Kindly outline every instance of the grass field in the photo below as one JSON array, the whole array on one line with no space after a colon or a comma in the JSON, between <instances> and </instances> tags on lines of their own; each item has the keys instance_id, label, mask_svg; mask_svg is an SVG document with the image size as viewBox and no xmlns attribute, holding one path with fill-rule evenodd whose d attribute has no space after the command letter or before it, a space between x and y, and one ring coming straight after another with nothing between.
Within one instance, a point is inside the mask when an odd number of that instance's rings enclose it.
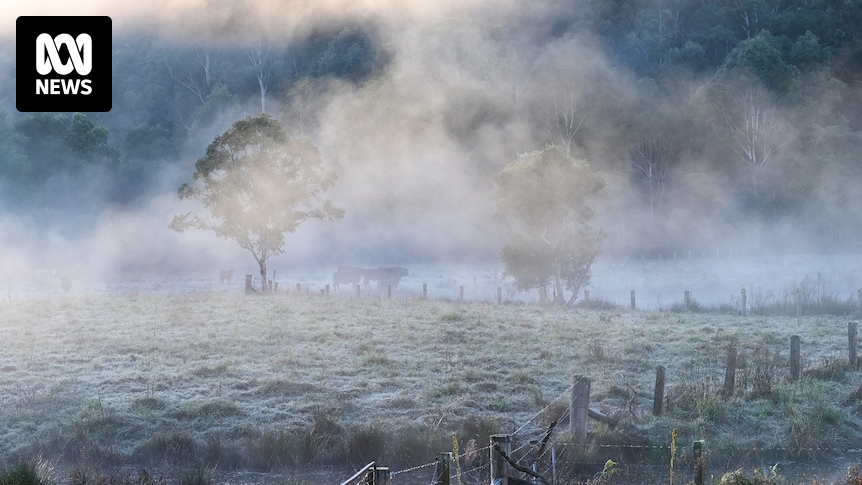
<instances>
[{"instance_id":1,"label":"grass field","mask_svg":"<svg viewBox=\"0 0 862 485\"><path fill-rule=\"evenodd\" d=\"M311 296L250 297L218 291L183 294L47 295L6 300L0 304L0 461L8 466L37 457L65 470L75 466L88 470L140 467L156 470L241 470L283 473L304 469L352 470L376 459L398 470L431 462L439 451L451 451L455 433L462 451L480 450L464 458L462 467L482 466L489 434L518 432L517 439L541 438L546 426L565 412L573 375L592 377L592 408L623 420L616 429L592 422L591 440L608 445L668 446L673 428L683 449L693 440L703 438L726 471L780 449L782 459L804 460L838 455L859 447L862 404L862 375L847 365L847 317L748 317L710 313L639 312L626 309L568 310L482 303ZM664 417L652 417L653 387L657 365L666 366L670 411ZM721 398L727 346L735 345L739 352L735 397ZM789 336L801 336L804 375L799 383L788 382ZM552 434L552 443L565 443L565 432ZM664 451L651 458L666 469ZM601 448L590 460L603 459Z\"/></svg>"}]
</instances>

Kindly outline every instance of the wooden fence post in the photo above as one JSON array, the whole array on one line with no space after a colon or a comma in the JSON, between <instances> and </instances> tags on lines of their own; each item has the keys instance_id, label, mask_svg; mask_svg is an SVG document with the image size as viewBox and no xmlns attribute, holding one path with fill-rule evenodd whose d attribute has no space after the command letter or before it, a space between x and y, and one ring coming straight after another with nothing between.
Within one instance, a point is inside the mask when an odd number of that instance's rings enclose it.
<instances>
[{"instance_id":1,"label":"wooden fence post","mask_svg":"<svg viewBox=\"0 0 862 485\"><path fill-rule=\"evenodd\" d=\"M246 275L245 282L245 294L250 294L254 293L254 290L252 284L252 280L253 276L251 275Z\"/></svg>"},{"instance_id":2,"label":"wooden fence post","mask_svg":"<svg viewBox=\"0 0 862 485\"><path fill-rule=\"evenodd\" d=\"M299 295L301 291L301 285L300 283L296 283L296 291L297 295Z\"/></svg>"},{"instance_id":3,"label":"wooden fence post","mask_svg":"<svg viewBox=\"0 0 862 485\"><path fill-rule=\"evenodd\" d=\"M510 465L500 453L495 450L497 446L508 456L511 451L511 435L491 435L490 438L491 443L490 450L491 474L491 483L497 483L500 485L508 485L509 471Z\"/></svg>"},{"instance_id":4,"label":"wooden fence post","mask_svg":"<svg viewBox=\"0 0 862 485\"><path fill-rule=\"evenodd\" d=\"M502 289L503 288L499 287L497 289L497 305L501 305L502 303Z\"/></svg>"},{"instance_id":5,"label":"wooden fence post","mask_svg":"<svg viewBox=\"0 0 862 485\"><path fill-rule=\"evenodd\" d=\"M459 301L463 302L464 300L464 286L462 285L460 285L459 290Z\"/></svg>"},{"instance_id":6,"label":"wooden fence post","mask_svg":"<svg viewBox=\"0 0 862 485\"><path fill-rule=\"evenodd\" d=\"M730 346L727 351L726 360L726 370L723 391L723 395L728 398L733 396L735 388L735 378L737 363L737 351L736 347Z\"/></svg>"},{"instance_id":7,"label":"wooden fence post","mask_svg":"<svg viewBox=\"0 0 862 485\"><path fill-rule=\"evenodd\" d=\"M690 307L690 292L691 291L687 290L684 293L684 312L688 314Z\"/></svg>"},{"instance_id":8,"label":"wooden fence post","mask_svg":"<svg viewBox=\"0 0 862 485\"><path fill-rule=\"evenodd\" d=\"M801 359L800 340L800 336L796 335L791 337L790 362L790 377L792 381L796 381L800 379L801 375Z\"/></svg>"},{"instance_id":9,"label":"wooden fence post","mask_svg":"<svg viewBox=\"0 0 862 485\"><path fill-rule=\"evenodd\" d=\"M859 289L857 295L857 301L860 318L862 318L862 289Z\"/></svg>"},{"instance_id":10,"label":"wooden fence post","mask_svg":"<svg viewBox=\"0 0 862 485\"><path fill-rule=\"evenodd\" d=\"M372 474L372 485L388 485L390 476L390 471L389 467L375 466L374 467L371 472Z\"/></svg>"},{"instance_id":11,"label":"wooden fence post","mask_svg":"<svg viewBox=\"0 0 862 485\"><path fill-rule=\"evenodd\" d=\"M436 485L450 485L451 465L454 456L452 452L443 452L438 454L436 461L433 484Z\"/></svg>"},{"instance_id":12,"label":"wooden fence post","mask_svg":"<svg viewBox=\"0 0 862 485\"><path fill-rule=\"evenodd\" d=\"M857 351L858 340L857 333L857 322L848 322L848 336L849 358L848 358L851 369L856 370L858 366Z\"/></svg>"},{"instance_id":13,"label":"wooden fence post","mask_svg":"<svg viewBox=\"0 0 862 485\"><path fill-rule=\"evenodd\" d=\"M327 284L325 286L325 296L327 296L328 297L330 293L330 286L331 285Z\"/></svg>"},{"instance_id":14,"label":"wooden fence post","mask_svg":"<svg viewBox=\"0 0 862 485\"><path fill-rule=\"evenodd\" d=\"M427 283L423 283L422 288L422 296L423 300L427 300Z\"/></svg>"},{"instance_id":15,"label":"wooden fence post","mask_svg":"<svg viewBox=\"0 0 862 485\"><path fill-rule=\"evenodd\" d=\"M570 413L570 431L575 442L579 444L587 443L587 434L589 414L589 405L591 381L589 377L575 375L572 390Z\"/></svg>"},{"instance_id":16,"label":"wooden fence post","mask_svg":"<svg viewBox=\"0 0 862 485\"><path fill-rule=\"evenodd\" d=\"M746 289L742 287L741 292L741 314L743 317L746 316L747 310L747 298Z\"/></svg>"},{"instance_id":17,"label":"wooden fence post","mask_svg":"<svg viewBox=\"0 0 862 485\"><path fill-rule=\"evenodd\" d=\"M660 417L663 413L663 408L665 389L665 366L657 366L654 393L653 414Z\"/></svg>"},{"instance_id":18,"label":"wooden fence post","mask_svg":"<svg viewBox=\"0 0 862 485\"><path fill-rule=\"evenodd\" d=\"M584 303L587 308L590 308L590 294L589 290L584 290Z\"/></svg>"},{"instance_id":19,"label":"wooden fence post","mask_svg":"<svg viewBox=\"0 0 862 485\"><path fill-rule=\"evenodd\" d=\"M797 317L801 317L802 310L802 306L801 289L797 288L795 292L796 298L796 303Z\"/></svg>"},{"instance_id":20,"label":"wooden fence post","mask_svg":"<svg viewBox=\"0 0 862 485\"><path fill-rule=\"evenodd\" d=\"M631 308L632 310L636 310L636 297L635 290L631 290L630 302Z\"/></svg>"},{"instance_id":21,"label":"wooden fence post","mask_svg":"<svg viewBox=\"0 0 862 485\"><path fill-rule=\"evenodd\" d=\"M694 481L695 485L704 485L705 469L705 461L704 450L705 442L702 440L693 442L694 472Z\"/></svg>"},{"instance_id":22,"label":"wooden fence post","mask_svg":"<svg viewBox=\"0 0 862 485\"><path fill-rule=\"evenodd\" d=\"M355 287L355 291L357 299L358 298L360 297L361 286L360 284L356 284Z\"/></svg>"},{"instance_id":23,"label":"wooden fence post","mask_svg":"<svg viewBox=\"0 0 862 485\"><path fill-rule=\"evenodd\" d=\"M278 295L278 282L275 282L274 285L273 290L274 294Z\"/></svg>"}]
</instances>

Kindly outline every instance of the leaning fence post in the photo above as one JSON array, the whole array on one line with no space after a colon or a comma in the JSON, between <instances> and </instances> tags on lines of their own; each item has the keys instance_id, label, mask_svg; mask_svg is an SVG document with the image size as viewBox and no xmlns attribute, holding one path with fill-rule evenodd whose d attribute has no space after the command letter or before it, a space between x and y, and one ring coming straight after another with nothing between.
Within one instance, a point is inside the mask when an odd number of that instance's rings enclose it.
<instances>
[{"instance_id":1,"label":"leaning fence post","mask_svg":"<svg viewBox=\"0 0 862 485\"><path fill-rule=\"evenodd\" d=\"M631 290L631 297L630 299L631 309L634 310L636 309L636 297L635 290Z\"/></svg>"},{"instance_id":2,"label":"leaning fence post","mask_svg":"<svg viewBox=\"0 0 862 485\"><path fill-rule=\"evenodd\" d=\"M657 366L654 393L653 414L660 417L663 413L663 408L665 389L665 366Z\"/></svg>"},{"instance_id":3,"label":"leaning fence post","mask_svg":"<svg viewBox=\"0 0 862 485\"><path fill-rule=\"evenodd\" d=\"M454 456L452 452L442 452L438 454L436 461L433 485L450 485L451 464Z\"/></svg>"},{"instance_id":4,"label":"leaning fence post","mask_svg":"<svg viewBox=\"0 0 862 485\"><path fill-rule=\"evenodd\" d=\"M705 443L703 440L693 441L694 470L694 481L695 485L704 485L705 469L705 462L704 449Z\"/></svg>"},{"instance_id":5,"label":"leaning fence post","mask_svg":"<svg viewBox=\"0 0 862 485\"><path fill-rule=\"evenodd\" d=\"M790 377L792 381L797 381L801 376L801 361L800 340L800 336L795 335L791 337L790 362Z\"/></svg>"},{"instance_id":6,"label":"leaning fence post","mask_svg":"<svg viewBox=\"0 0 862 485\"><path fill-rule=\"evenodd\" d=\"M747 308L747 300L746 289L742 287L741 292L741 314L743 317L746 316Z\"/></svg>"},{"instance_id":7,"label":"leaning fence post","mask_svg":"<svg viewBox=\"0 0 862 485\"><path fill-rule=\"evenodd\" d=\"M511 451L511 435L491 435L490 438L491 443L490 450L491 474L491 484L508 485L509 471L509 464L502 454L497 452L497 448L503 451L508 456Z\"/></svg>"},{"instance_id":8,"label":"leaning fence post","mask_svg":"<svg viewBox=\"0 0 862 485\"><path fill-rule=\"evenodd\" d=\"M848 332L849 362L851 369L855 370L858 367L857 352L858 339L857 334L857 322L848 322Z\"/></svg>"},{"instance_id":9,"label":"leaning fence post","mask_svg":"<svg viewBox=\"0 0 862 485\"><path fill-rule=\"evenodd\" d=\"M586 443L587 438L590 392L591 381L589 377L575 375L572 390L570 413L570 431L575 442L579 444Z\"/></svg>"},{"instance_id":10,"label":"leaning fence post","mask_svg":"<svg viewBox=\"0 0 862 485\"><path fill-rule=\"evenodd\" d=\"M724 382L723 393L725 397L733 397L735 386L735 378L737 363L737 351L736 347L730 346L727 351L726 362L726 370Z\"/></svg>"}]
</instances>

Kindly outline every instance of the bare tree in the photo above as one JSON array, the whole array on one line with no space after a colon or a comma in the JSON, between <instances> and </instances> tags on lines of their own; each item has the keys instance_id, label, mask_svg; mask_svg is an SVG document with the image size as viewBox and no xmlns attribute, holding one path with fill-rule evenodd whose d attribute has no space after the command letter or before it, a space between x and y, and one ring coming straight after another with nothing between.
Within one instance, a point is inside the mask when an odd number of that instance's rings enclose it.
<instances>
[{"instance_id":1,"label":"bare tree","mask_svg":"<svg viewBox=\"0 0 862 485\"><path fill-rule=\"evenodd\" d=\"M766 166L785 143L785 133L789 126L777 112L776 108L770 101L764 89L759 84L730 89L727 93L726 103L719 103L717 109L718 116L731 132L735 152L739 160L751 170L751 182L754 195L758 195L757 173L759 168Z\"/></svg>"},{"instance_id":2,"label":"bare tree","mask_svg":"<svg viewBox=\"0 0 862 485\"><path fill-rule=\"evenodd\" d=\"M658 134L647 136L642 139L631 148L626 161L635 171L637 175L645 180L647 184L650 202L650 217L654 218L656 209L661 207L663 199L668 170L673 158L672 149L660 131Z\"/></svg>"},{"instance_id":3,"label":"bare tree","mask_svg":"<svg viewBox=\"0 0 862 485\"><path fill-rule=\"evenodd\" d=\"M560 144L565 150L567 157L571 156L571 150L574 139L582 124L586 116L585 114L581 114L581 107L578 102L575 89L566 89L560 98L555 97L554 102L554 111L550 118L548 125L548 130L552 137L559 137Z\"/></svg>"},{"instance_id":4,"label":"bare tree","mask_svg":"<svg viewBox=\"0 0 862 485\"><path fill-rule=\"evenodd\" d=\"M269 45L264 45L262 38L258 35L257 42L251 41L246 45L244 50L248 57L255 72L260 91L261 109L262 114L266 112L266 94L268 82L273 76L273 58Z\"/></svg>"}]
</instances>

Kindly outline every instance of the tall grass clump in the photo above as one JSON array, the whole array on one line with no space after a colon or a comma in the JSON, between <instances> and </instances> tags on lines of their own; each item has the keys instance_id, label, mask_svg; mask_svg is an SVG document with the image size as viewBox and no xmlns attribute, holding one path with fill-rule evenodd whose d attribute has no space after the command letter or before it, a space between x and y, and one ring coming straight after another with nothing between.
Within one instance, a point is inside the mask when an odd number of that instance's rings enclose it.
<instances>
[{"instance_id":1,"label":"tall grass clump","mask_svg":"<svg viewBox=\"0 0 862 485\"><path fill-rule=\"evenodd\" d=\"M14 466L0 471L0 485L51 485L55 482L50 479L49 475L51 470L47 463L37 460L26 462L21 462Z\"/></svg>"}]
</instances>

